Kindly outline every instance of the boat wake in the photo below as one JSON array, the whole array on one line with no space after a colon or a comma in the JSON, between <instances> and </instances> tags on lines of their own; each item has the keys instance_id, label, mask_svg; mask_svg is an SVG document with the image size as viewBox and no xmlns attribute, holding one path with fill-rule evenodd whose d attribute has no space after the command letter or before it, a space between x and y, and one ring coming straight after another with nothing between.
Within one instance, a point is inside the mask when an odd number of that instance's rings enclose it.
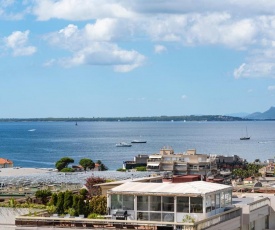
<instances>
[{"instance_id":1,"label":"boat wake","mask_svg":"<svg viewBox=\"0 0 275 230\"><path fill-rule=\"evenodd\" d=\"M257 143L261 144L265 144L269 142L265 141L260 141Z\"/></svg>"},{"instance_id":2,"label":"boat wake","mask_svg":"<svg viewBox=\"0 0 275 230\"><path fill-rule=\"evenodd\" d=\"M36 131L36 129L35 129L31 129L27 131L32 132Z\"/></svg>"}]
</instances>

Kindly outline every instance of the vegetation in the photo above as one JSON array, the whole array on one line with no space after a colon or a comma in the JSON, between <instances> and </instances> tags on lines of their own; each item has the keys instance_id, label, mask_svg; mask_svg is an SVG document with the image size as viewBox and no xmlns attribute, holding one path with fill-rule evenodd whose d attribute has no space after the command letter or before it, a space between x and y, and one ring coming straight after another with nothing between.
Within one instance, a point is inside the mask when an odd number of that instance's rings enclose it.
<instances>
[{"instance_id":1,"label":"vegetation","mask_svg":"<svg viewBox=\"0 0 275 230\"><path fill-rule=\"evenodd\" d=\"M1 122L11 122L11 121L15 122L30 121L34 122L49 121L64 121L76 123L74 122L80 122L84 121L97 122L105 121L109 122L126 121L172 121L170 120L179 121L232 121L246 121L250 119L248 119L236 117L219 115L187 115L185 116L163 116L141 117L113 117L105 118L107 117L79 118L25 118L17 119L13 118L9 119L10 118L4 118L0 119Z\"/></svg>"},{"instance_id":2,"label":"vegetation","mask_svg":"<svg viewBox=\"0 0 275 230\"><path fill-rule=\"evenodd\" d=\"M89 211L92 213L101 214L99 215L104 215L106 214L107 206L107 200L105 196L95 196L90 200L89 207Z\"/></svg>"},{"instance_id":3,"label":"vegetation","mask_svg":"<svg viewBox=\"0 0 275 230\"><path fill-rule=\"evenodd\" d=\"M98 177L90 177L86 179L86 181L85 185L88 190L89 195L90 197L97 196L101 194L101 188L98 186L94 186L94 185L102 183L105 183L106 181L106 179Z\"/></svg>"},{"instance_id":4,"label":"vegetation","mask_svg":"<svg viewBox=\"0 0 275 230\"><path fill-rule=\"evenodd\" d=\"M126 172L126 169L120 168L115 171Z\"/></svg>"},{"instance_id":5,"label":"vegetation","mask_svg":"<svg viewBox=\"0 0 275 230\"><path fill-rule=\"evenodd\" d=\"M253 176L260 176L259 170L262 166L259 164L251 163L249 163L245 165L244 168L234 169L232 172L232 174L234 177L245 178Z\"/></svg>"},{"instance_id":6,"label":"vegetation","mask_svg":"<svg viewBox=\"0 0 275 230\"><path fill-rule=\"evenodd\" d=\"M59 172L74 172L76 171L72 168L66 168L68 167L64 168Z\"/></svg>"},{"instance_id":7,"label":"vegetation","mask_svg":"<svg viewBox=\"0 0 275 230\"><path fill-rule=\"evenodd\" d=\"M52 194L53 193L49 190L39 190L35 192L35 196L36 198L40 198L42 203L43 204L45 205L48 201L49 198Z\"/></svg>"},{"instance_id":8,"label":"vegetation","mask_svg":"<svg viewBox=\"0 0 275 230\"><path fill-rule=\"evenodd\" d=\"M72 158L66 157L64 157L62 158L56 162L55 166L58 170L59 171L60 171L65 168L68 168L68 166L70 163L74 163L74 160Z\"/></svg>"},{"instance_id":9,"label":"vegetation","mask_svg":"<svg viewBox=\"0 0 275 230\"><path fill-rule=\"evenodd\" d=\"M141 166L134 168L138 171L147 171L146 168L146 166Z\"/></svg>"},{"instance_id":10,"label":"vegetation","mask_svg":"<svg viewBox=\"0 0 275 230\"><path fill-rule=\"evenodd\" d=\"M103 219L103 217L102 216L95 213L90 213L92 214L89 214L87 218L92 219Z\"/></svg>"},{"instance_id":11,"label":"vegetation","mask_svg":"<svg viewBox=\"0 0 275 230\"><path fill-rule=\"evenodd\" d=\"M103 164L99 159L96 163L99 165L99 169L97 170L102 171L107 171L108 169L108 167Z\"/></svg>"},{"instance_id":12,"label":"vegetation","mask_svg":"<svg viewBox=\"0 0 275 230\"><path fill-rule=\"evenodd\" d=\"M94 169L95 165L95 164L92 160L87 158L84 158L80 160L79 163L84 169L86 172L87 168L90 169Z\"/></svg>"}]
</instances>

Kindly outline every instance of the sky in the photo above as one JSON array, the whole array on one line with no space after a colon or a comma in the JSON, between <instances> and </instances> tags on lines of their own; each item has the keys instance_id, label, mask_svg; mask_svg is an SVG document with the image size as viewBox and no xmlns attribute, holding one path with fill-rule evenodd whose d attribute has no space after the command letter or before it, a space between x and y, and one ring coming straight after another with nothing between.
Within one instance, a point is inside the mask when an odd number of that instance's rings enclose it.
<instances>
[{"instance_id":1,"label":"sky","mask_svg":"<svg viewBox=\"0 0 275 230\"><path fill-rule=\"evenodd\" d=\"M198 115L224 115L238 113L264 112L275 105L275 1L265 0L225 0L221 1L213 0L41 0L0 0L0 118L39 118L54 117L58 118L79 117L122 117Z\"/></svg>"}]
</instances>

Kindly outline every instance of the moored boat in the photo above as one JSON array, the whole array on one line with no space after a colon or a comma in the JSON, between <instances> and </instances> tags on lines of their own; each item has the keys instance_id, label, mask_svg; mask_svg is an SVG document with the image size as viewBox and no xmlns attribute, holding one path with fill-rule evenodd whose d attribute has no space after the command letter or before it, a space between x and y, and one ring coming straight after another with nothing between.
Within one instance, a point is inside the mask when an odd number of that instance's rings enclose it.
<instances>
[{"instance_id":1,"label":"moored boat","mask_svg":"<svg viewBox=\"0 0 275 230\"><path fill-rule=\"evenodd\" d=\"M246 129L246 136L241 137L240 140L250 140L250 136L248 136L247 127Z\"/></svg>"},{"instance_id":2,"label":"moored boat","mask_svg":"<svg viewBox=\"0 0 275 230\"><path fill-rule=\"evenodd\" d=\"M135 140L131 141L131 143L147 143L147 141L139 140Z\"/></svg>"},{"instance_id":3,"label":"moored boat","mask_svg":"<svg viewBox=\"0 0 275 230\"><path fill-rule=\"evenodd\" d=\"M119 142L121 143L116 144L116 147L131 147L132 145L128 143L124 142Z\"/></svg>"}]
</instances>

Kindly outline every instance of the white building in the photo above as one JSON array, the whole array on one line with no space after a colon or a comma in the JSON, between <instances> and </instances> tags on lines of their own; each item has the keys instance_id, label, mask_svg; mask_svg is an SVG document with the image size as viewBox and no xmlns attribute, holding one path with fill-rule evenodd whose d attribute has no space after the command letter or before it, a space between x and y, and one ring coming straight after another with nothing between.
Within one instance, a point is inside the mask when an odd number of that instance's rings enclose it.
<instances>
[{"instance_id":1,"label":"white building","mask_svg":"<svg viewBox=\"0 0 275 230\"><path fill-rule=\"evenodd\" d=\"M190 149L185 152L187 153L181 153L175 154L173 149L170 147L163 147L160 151L160 153L149 155L149 159L147 161L147 171L158 171L156 172L165 171L169 171L176 175L181 175L198 174L206 176L208 172L215 171L217 170L217 167L215 157L210 155L204 154L197 154L195 149Z\"/></svg>"},{"instance_id":2,"label":"white building","mask_svg":"<svg viewBox=\"0 0 275 230\"><path fill-rule=\"evenodd\" d=\"M107 191L107 204L111 215L115 215L117 211L125 210L129 216L128 219L139 221L144 221L159 222L160 224L170 222L174 227L181 228L186 223L193 223L203 221L209 218L226 213L226 208L232 206L232 187L230 186L200 181L195 182L179 183L149 183L129 182L111 189ZM240 218L240 213L235 213L241 209L234 209L231 218ZM238 229L240 224L240 220L233 222L234 229Z\"/></svg>"}]
</instances>

